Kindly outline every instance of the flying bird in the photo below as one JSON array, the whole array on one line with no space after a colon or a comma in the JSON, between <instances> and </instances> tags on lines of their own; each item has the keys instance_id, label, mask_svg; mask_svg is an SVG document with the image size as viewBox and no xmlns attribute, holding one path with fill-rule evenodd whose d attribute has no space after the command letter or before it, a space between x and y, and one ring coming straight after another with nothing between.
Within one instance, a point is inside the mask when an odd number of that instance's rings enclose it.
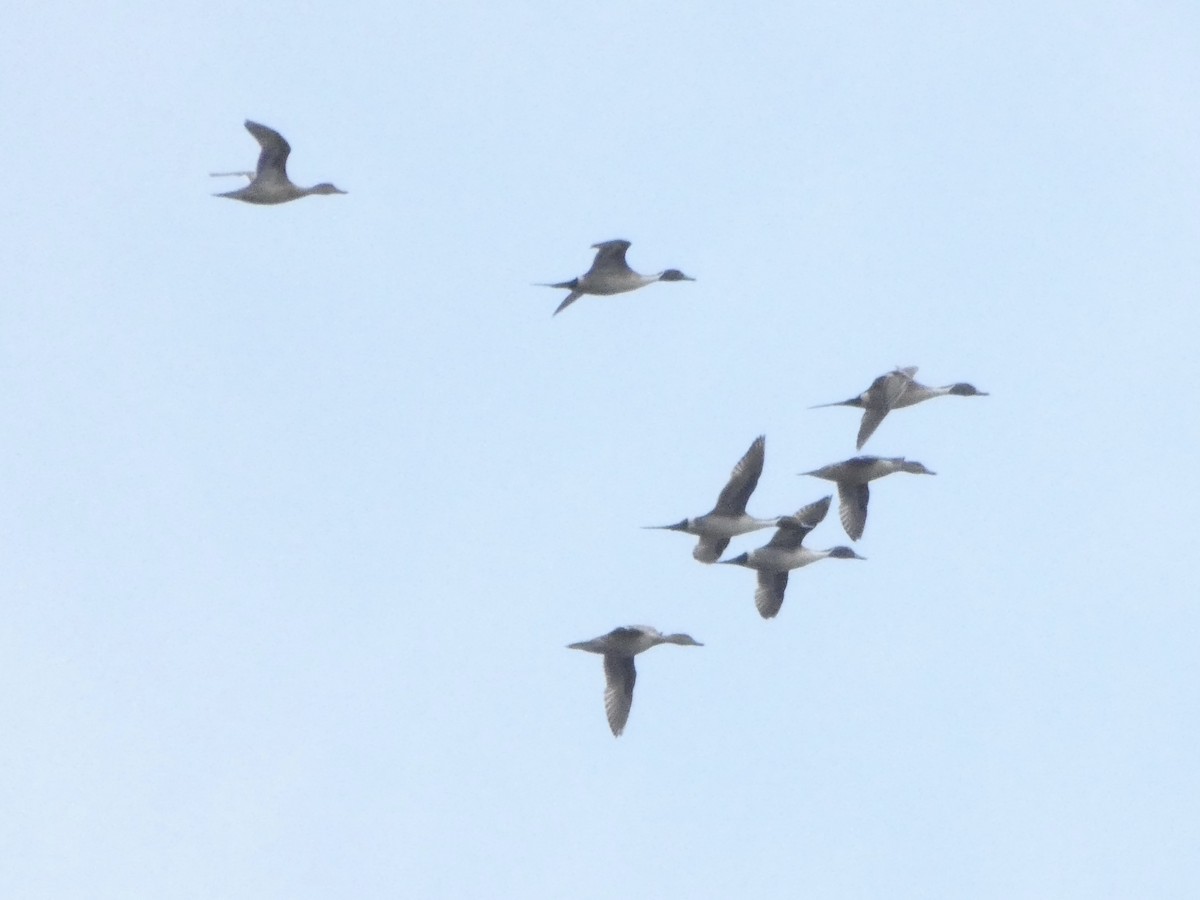
<instances>
[{"instance_id":1,"label":"flying bird","mask_svg":"<svg viewBox=\"0 0 1200 900\"><path fill-rule=\"evenodd\" d=\"M676 269L668 269L652 275L642 275L631 269L625 259L626 252L631 245L629 241L617 239L591 245L597 252L591 268L582 276L559 283L545 283L538 285L570 290L570 292L552 314L556 315L585 294L610 295L630 291L658 281L695 281Z\"/></svg>"},{"instance_id":2,"label":"flying bird","mask_svg":"<svg viewBox=\"0 0 1200 900\"><path fill-rule=\"evenodd\" d=\"M210 173L214 177L234 176L241 175L251 179L249 184L239 189L214 195L262 205L280 204L314 194L346 194L330 183L321 183L309 188L302 188L292 183L286 172L286 165L291 149L287 141L276 130L246 119L245 127L261 146L256 172L240 172Z\"/></svg>"},{"instance_id":3,"label":"flying bird","mask_svg":"<svg viewBox=\"0 0 1200 900\"><path fill-rule=\"evenodd\" d=\"M916 366L895 369L876 378L868 388L856 397L839 402L820 404L811 408L842 406L864 409L855 449L860 450L889 412L893 410L910 406L935 397L950 395L965 396L988 396L968 383L959 383L938 387L930 387L915 381Z\"/></svg>"},{"instance_id":4,"label":"flying bird","mask_svg":"<svg viewBox=\"0 0 1200 900\"><path fill-rule=\"evenodd\" d=\"M780 518L778 529L766 545L721 562L753 569L757 572L756 606L763 619L774 618L780 611L788 581L790 571L826 558L853 559L864 559L849 547L839 546L823 550L815 550L802 546L806 535L823 520L829 509L831 497L827 496L804 507L791 516Z\"/></svg>"},{"instance_id":5,"label":"flying bird","mask_svg":"<svg viewBox=\"0 0 1200 900\"><path fill-rule=\"evenodd\" d=\"M603 654L606 685L604 697L605 711L613 736L621 736L630 713L636 676L634 656L660 644L671 643L686 646L704 646L686 634L663 634L650 626L628 626L616 628L607 634L590 640L569 644L568 648Z\"/></svg>"},{"instance_id":6,"label":"flying bird","mask_svg":"<svg viewBox=\"0 0 1200 900\"><path fill-rule=\"evenodd\" d=\"M868 482L901 471L916 474L936 474L919 462L909 461L902 457L886 458L871 456L860 456L800 474L809 475L836 482L839 496L839 517L846 532L853 541L861 537L865 527L869 494Z\"/></svg>"},{"instance_id":7,"label":"flying bird","mask_svg":"<svg viewBox=\"0 0 1200 900\"><path fill-rule=\"evenodd\" d=\"M706 563L714 563L726 549L731 537L776 525L780 517L765 519L754 518L746 513L747 503L757 484L763 468L765 452L765 436L759 436L735 466L713 509L704 515L686 519L671 525L645 527L656 529L678 531L698 536L699 540L693 550L694 559Z\"/></svg>"}]
</instances>

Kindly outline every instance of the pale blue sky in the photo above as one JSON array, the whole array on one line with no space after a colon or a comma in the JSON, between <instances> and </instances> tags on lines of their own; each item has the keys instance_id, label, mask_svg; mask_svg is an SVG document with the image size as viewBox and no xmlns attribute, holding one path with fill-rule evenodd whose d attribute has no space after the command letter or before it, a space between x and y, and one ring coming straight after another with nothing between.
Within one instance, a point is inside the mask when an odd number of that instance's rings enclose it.
<instances>
[{"instance_id":1,"label":"pale blue sky","mask_svg":"<svg viewBox=\"0 0 1200 900\"><path fill-rule=\"evenodd\" d=\"M24 5L9 10L0 40L0 156L6 176L0 303L0 680L0 895L17 898L642 897L1194 897L1200 894L1200 586L1195 561L1200 193L1200 9L1189 3L560 4L526 3ZM639 529L705 512L751 439L767 434L766 468L750 511L778 515L824 495L826 484L795 474L854 454L857 413L808 406L851 396L895 364L919 366L928 383L973 382L991 397L941 400L890 415L865 449L922 460L937 477L894 476L875 487L860 563L824 562L795 574L778 620L756 616L751 572L696 564L683 536ZM627 733L614 741L603 718L601 661L564 645L643 621L706 643L645 654ZM289 138L296 182L332 181L350 193L261 209L208 196L237 185L206 174L254 164L248 116ZM678 267L698 280L580 302L551 319L562 292L531 286L585 271L593 242L619 237L641 271ZM817 548L845 542L833 514L808 540ZM766 531L734 541L733 553L762 544Z\"/></svg>"}]
</instances>

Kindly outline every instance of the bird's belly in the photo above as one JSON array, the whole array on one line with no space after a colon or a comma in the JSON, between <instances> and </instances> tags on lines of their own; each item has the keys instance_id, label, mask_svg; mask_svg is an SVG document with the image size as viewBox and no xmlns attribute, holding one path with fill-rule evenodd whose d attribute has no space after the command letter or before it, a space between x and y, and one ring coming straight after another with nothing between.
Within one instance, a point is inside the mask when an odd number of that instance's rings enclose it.
<instances>
[{"instance_id":1,"label":"bird's belly","mask_svg":"<svg viewBox=\"0 0 1200 900\"><path fill-rule=\"evenodd\" d=\"M606 276L602 278L590 279L582 279L576 289L582 292L597 295L611 295L629 291L642 287L645 282L639 276Z\"/></svg>"},{"instance_id":2,"label":"bird's belly","mask_svg":"<svg viewBox=\"0 0 1200 900\"><path fill-rule=\"evenodd\" d=\"M766 547L756 552L752 561L756 563L753 567L765 571L787 571L800 568L814 561L819 558L805 548L798 550L784 550Z\"/></svg>"},{"instance_id":3,"label":"bird's belly","mask_svg":"<svg viewBox=\"0 0 1200 900\"><path fill-rule=\"evenodd\" d=\"M747 515L736 517L711 515L702 517L695 522L696 533L704 536L720 538L730 538L772 526L772 522L761 522Z\"/></svg>"}]
</instances>

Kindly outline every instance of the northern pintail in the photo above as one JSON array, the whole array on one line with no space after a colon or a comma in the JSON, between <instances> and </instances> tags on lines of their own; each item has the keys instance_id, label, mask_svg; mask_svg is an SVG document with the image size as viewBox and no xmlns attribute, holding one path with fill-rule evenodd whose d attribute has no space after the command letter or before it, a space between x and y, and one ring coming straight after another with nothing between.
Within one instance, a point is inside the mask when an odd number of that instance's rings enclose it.
<instances>
[{"instance_id":1,"label":"northern pintail","mask_svg":"<svg viewBox=\"0 0 1200 900\"><path fill-rule=\"evenodd\" d=\"M569 644L568 648L603 654L606 685L604 698L605 710L613 736L621 736L630 712L636 678L634 656L660 644L671 643L686 646L704 646L686 634L663 634L650 626L628 626L616 628L607 634L590 640Z\"/></svg>"},{"instance_id":2,"label":"northern pintail","mask_svg":"<svg viewBox=\"0 0 1200 900\"><path fill-rule=\"evenodd\" d=\"M811 408L846 406L864 409L855 449L860 450L890 410L911 406L934 397L949 395L970 396L987 394L966 383L960 383L939 387L930 387L915 381L914 377L918 369L914 366L896 369L875 379L870 386L858 396L844 401L822 404Z\"/></svg>"},{"instance_id":3,"label":"northern pintail","mask_svg":"<svg viewBox=\"0 0 1200 900\"><path fill-rule=\"evenodd\" d=\"M803 546L803 540L811 530L823 520L829 509L831 497L827 497L803 507L792 516L780 518L778 530L765 546L720 562L749 568L757 571L756 606L761 616L766 619L775 617L780 611L788 581L788 572L824 558L865 559L848 547L840 546L818 551Z\"/></svg>"},{"instance_id":4,"label":"northern pintail","mask_svg":"<svg viewBox=\"0 0 1200 900\"><path fill-rule=\"evenodd\" d=\"M920 463L902 458L884 458L872 456L860 456L800 474L813 476L836 482L839 496L839 516L845 531L852 540L858 540L862 535L865 526L869 496L868 482L899 471L917 474L936 474Z\"/></svg>"},{"instance_id":5,"label":"northern pintail","mask_svg":"<svg viewBox=\"0 0 1200 900\"><path fill-rule=\"evenodd\" d=\"M631 269L625 260L626 252L631 245L630 241L617 239L591 245L597 252L591 268L583 275L565 282L539 285L567 289L571 291L552 314L556 315L584 294L609 295L630 291L658 281L695 281L676 269L668 269L653 275L642 275Z\"/></svg>"},{"instance_id":6,"label":"northern pintail","mask_svg":"<svg viewBox=\"0 0 1200 900\"><path fill-rule=\"evenodd\" d=\"M650 528L679 531L698 536L699 540L693 550L694 559L706 563L715 562L725 550L732 537L776 525L780 517L765 519L754 518L746 513L747 503L757 484L763 468L765 452L765 436L759 436L735 466L713 509L709 513L666 526L646 526Z\"/></svg>"},{"instance_id":7,"label":"northern pintail","mask_svg":"<svg viewBox=\"0 0 1200 900\"><path fill-rule=\"evenodd\" d=\"M286 173L286 165L291 149L287 141L275 130L247 119L244 125L261 146L256 172L210 173L215 177L231 175L243 175L252 179L248 185L237 190L213 195L256 204L280 204L314 194L346 194L330 183L321 183L309 188L299 187L291 182Z\"/></svg>"}]
</instances>

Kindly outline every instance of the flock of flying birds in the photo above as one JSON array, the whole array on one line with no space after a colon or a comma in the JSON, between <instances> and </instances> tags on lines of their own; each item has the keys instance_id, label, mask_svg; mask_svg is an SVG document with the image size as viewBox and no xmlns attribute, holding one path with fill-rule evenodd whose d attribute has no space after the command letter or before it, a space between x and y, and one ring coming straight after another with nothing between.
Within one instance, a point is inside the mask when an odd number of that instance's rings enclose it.
<instances>
[{"instance_id":1,"label":"flock of flying birds","mask_svg":"<svg viewBox=\"0 0 1200 900\"><path fill-rule=\"evenodd\" d=\"M790 572L822 559L863 559L849 545L817 550L804 546L804 539L827 516L832 495L808 504L791 515L758 519L745 511L761 475L765 457L765 436L758 436L734 468L712 511L670 525L649 527L686 533L698 538L692 557L701 562L743 566L757 572L756 606L763 619L774 618L781 609ZM663 634L650 626L624 626L591 640L573 643L567 647L603 655L606 683L604 705L611 732L619 737L628 721L636 678L634 656L662 643L701 647L689 634ZM865 530L870 482L894 473L935 474L922 464L902 458L861 455L804 473L837 484L840 522L850 539L857 542ZM942 396L987 396L966 382L931 388L915 380L917 367L897 368L876 378L866 390L851 399L819 406L847 406L864 410L855 447L860 451L889 412ZM244 125L262 147L255 172L213 173L214 177L237 175L250 178L246 187L215 195L257 204L278 204L315 194L346 194L328 182L304 189L290 182L285 169L291 147L277 131L248 119ZM632 270L625 260L630 241L612 240L592 245L598 251L588 272L568 281L542 285L570 291L554 311L555 316L584 295L611 295L634 290L658 281L694 281L675 268L644 276ZM732 537L771 527L777 529L765 546L721 560Z\"/></svg>"},{"instance_id":2,"label":"flock of flying birds","mask_svg":"<svg viewBox=\"0 0 1200 900\"><path fill-rule=\"evenodd\" d=\"M670 525L649 527L686 533L698 537L692 556L700 562L743 566L756 572L755 604L763 619L775 618L782 606L790 572L822 559L865 559L846 545L817 550L804 545L805 537L825 519L833 497L826 496L782 517L760 518L747 514L747 505L761 475L765 457L765 436L758 436L733 469L712 510ZM687 634L663 634L647 626L625 626L594 639L572 644L568 647L603 654L606 679L605 708L612 734L620 736L629 717L636 674L634 656L659 644L700 645ZM899 457L861 455L803 473L837 484L840 523L851 540L857 541L865 531L870 482L897 472L934 475L924 464ZM890 411L942 396L987 395L966 382L932 388L915 380L917 367L904 367L878 376L864 392L847 400L820 406L847 406L864 410L855 448L860 450ZM777 529L765 546L720 560L732 537L770 527Z\"/></svg>"}]
</instances>

